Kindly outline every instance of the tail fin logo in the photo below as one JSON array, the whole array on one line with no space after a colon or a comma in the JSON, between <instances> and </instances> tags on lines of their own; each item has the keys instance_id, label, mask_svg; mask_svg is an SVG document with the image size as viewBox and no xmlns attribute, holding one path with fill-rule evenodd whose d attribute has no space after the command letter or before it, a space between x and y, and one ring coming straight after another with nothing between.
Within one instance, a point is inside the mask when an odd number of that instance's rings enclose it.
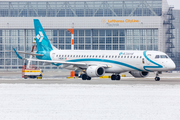
<instances>
[{"instance_id":1,"label":"tail fin logo","mask_svg":"<svg viewBox=\"0 0 180 120\"><path fill-rule=\"evenodd\" d=\"M40 31L38 35L35 37L40 40L39 41L39 42L43 42L42 41L44 37L42 32Z\"/></svg>"}]
</instances>

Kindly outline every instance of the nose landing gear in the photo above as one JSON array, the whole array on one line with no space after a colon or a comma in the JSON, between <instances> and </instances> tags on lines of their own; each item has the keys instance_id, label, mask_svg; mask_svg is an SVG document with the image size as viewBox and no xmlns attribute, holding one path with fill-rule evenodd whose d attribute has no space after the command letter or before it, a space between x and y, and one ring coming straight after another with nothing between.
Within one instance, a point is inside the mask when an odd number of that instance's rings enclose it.
<instances>
[{"instance_id":1,"label":"nose landing gear","mask_svg":"<svg viewBox=\"0 0 180 120\"><path fill-rule=\"evenodd\" d=\"M159 73L160 74L162 73L160 72L156 72L155 82L156 81L160 81Z\"/></svg>"},{"instance_id":2,"label":"nose landing gear","mask_svg":"<svg viewBox=\"0 0 180 120\"><path fill-rule=\"evenodd\" d=\"M155 81L160 81L160 77L155 77Z\"/></svg>"}]
</instances>

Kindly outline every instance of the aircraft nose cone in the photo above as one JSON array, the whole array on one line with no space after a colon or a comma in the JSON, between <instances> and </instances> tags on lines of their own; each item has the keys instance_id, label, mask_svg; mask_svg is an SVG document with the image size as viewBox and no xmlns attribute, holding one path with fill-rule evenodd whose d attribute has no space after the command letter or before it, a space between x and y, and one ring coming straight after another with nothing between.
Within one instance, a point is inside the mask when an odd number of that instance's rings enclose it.
<instances>
[{"instance_id":1,"label":"aircraft nose cone","mask_svg":"<svg viewBox=\"0 0 180 120\"><path fill-rule=\"evenodd\" d=\"M176 67L175 63L172 61L170 65L169 63L169 68L172 70L174 70Z\"/></svg>"},{"instance_id":2,"label":"aircraft nose cone","mask_svg":"<svg viewBox=\"0 0 180 120\"><path fill-rule=\"evenodd\" d=\"M175 63L173 61L173 69L177 68L176 67Z\"/></svg>"}]
</instances>

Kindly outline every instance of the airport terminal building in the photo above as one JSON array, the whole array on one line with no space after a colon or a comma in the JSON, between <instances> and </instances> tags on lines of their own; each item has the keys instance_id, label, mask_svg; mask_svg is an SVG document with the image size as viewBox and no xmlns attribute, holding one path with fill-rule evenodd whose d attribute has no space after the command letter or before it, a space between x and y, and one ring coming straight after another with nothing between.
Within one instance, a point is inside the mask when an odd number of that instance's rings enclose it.
<instances>
[{"instance_id":1,"label":"airport terminal building","mask_svg":"<svg viewBox=\"0 0 180 120\"><path fill-rule=\"evenodd\" d=\"M179 45L178 38L174 37L179 35L178 28L174 27L173 22L177 18L173 16L173 7L169 6L166 0L98 0L68 0L70 1L58 0L49 1L45 0L34 0L30 1L18 0L4 1L0 0L0 70L21 70L24 61L18 59L15 54L7 51L15 48L19 51L30 52L32 47L32 42L35 36L33 19L39 19L48 37L54 46L61 50L66 49L66 50L71 49L71 35L67 29L74 27L74 49L77 50L149 50L158 50L166 53L176 61L176 65L180 64L178 60L179 52L173 43L175 41L177 47ZM59 69L61 68L51 65L45 66L40 62L33 62L33 64L37 64L41 69ZM29 57L27 55L23 57Z\"/></svg>"}]
</instances>

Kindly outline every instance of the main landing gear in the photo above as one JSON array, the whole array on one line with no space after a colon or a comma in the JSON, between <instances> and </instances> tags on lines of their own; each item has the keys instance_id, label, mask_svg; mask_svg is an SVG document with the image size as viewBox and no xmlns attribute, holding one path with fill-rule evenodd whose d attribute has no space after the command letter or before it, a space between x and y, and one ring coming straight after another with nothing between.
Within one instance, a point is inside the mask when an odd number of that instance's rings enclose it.
<instances>
[{"instance_id":1,"label":"main landing gear","mask_svg":"<svg viewBox=\"0 0 180 120\"><path fill-rule=\"evenodd\" d=\"M120 80L121 78L121 76L119 75L112 75L111 78L111 80Z\"/></svg>"},{"instance_id":2,"label":"main landing gear","mask_svg":"<svg viewBox=\"0 0 180 120\"><path fill-rule=\"evenodd\" d=\"M82 74L82 80L91 80L91 77L87 76L86 74Z\"/></svg>"},{"instance_id":3,"label":"main landing gear","mask_svg":"<svg viewBox=\"0 0 180 120\"><path fill-rule=\"evenodd\" d=\"M160 72L156 72L155 82L156 81L160 81L159 73L160 74L162 73Z\"/></svg>"}]
</instances>

